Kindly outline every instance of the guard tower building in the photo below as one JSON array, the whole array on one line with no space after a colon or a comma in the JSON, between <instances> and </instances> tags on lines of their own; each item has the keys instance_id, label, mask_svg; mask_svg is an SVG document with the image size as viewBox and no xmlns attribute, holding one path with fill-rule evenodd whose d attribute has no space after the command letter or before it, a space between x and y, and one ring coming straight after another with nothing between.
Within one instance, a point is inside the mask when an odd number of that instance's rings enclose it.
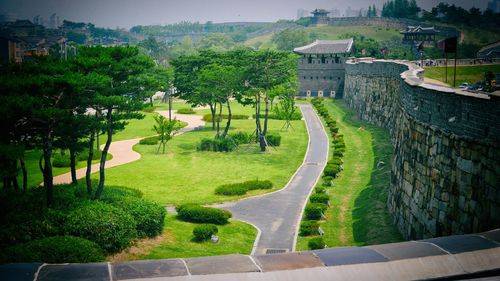
<instances>
[{"instance_id":1,"label":"guard tower building","mask_svg":"<svg viewBox=\"0 0 500 281\"><path fill-rule=\"evenodd\" d=\"M311 17L311 24L314 26L323 26L328 25L330 19L329 19L328 15L330 12L323 9L316 9L310 14L313 14L313 17Z\"/></svg>"},{"instance_id":2,"label":"guard tower building","mask_svg":"<svg viewBox=\"0 0 500 281\"><path fill-rule=\"evenodd\" d=\"M298 96L307 97L342 97L345 77L345 62L352 50L353 46L353 38L343 40L318 40L308 45L294 49L295 53L301 55L298 61L298 79L300 86Z\"/></svg>"}]
</instances>

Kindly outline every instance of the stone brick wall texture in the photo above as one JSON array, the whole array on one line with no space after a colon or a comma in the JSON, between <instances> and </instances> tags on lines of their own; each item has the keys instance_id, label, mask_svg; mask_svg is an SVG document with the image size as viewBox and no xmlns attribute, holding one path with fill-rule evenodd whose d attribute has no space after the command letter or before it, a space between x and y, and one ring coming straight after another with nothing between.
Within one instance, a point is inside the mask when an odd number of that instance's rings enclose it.
<instances>
[{"instance_id":1,"label":"stone brick wall texture","mask_svg":"<svg viewBox=\"0 0 500 281\"><path fill-rule=\"evenodd\" d=\"M419 81L410 65L402 62L375 60L367 62L351 62L346 64L346 72L344 98L347 104L357 112L359 118L389 130L394 148L388 202L388 207L398 228L406 239L418 239L455 234L474 233L500 227L500 121L500 97L485 98L463 95L438 87L424 87L411 82Z\"/></svg>"}]
</instances>

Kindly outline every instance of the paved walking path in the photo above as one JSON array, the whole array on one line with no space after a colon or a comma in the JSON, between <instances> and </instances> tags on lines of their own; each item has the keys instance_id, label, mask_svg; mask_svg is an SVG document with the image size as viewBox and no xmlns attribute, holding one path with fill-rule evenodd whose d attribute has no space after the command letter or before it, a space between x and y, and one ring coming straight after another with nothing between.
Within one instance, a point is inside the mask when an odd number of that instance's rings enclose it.
<instances>
[{"instance_id":1,"label":"paved walking path","mask_svg":"<svg viewBox=\"0 0 500 281\"><path fill-rule=\"evenodd\" d=\"M106 161L105 169L125 164L141 159L141 155L133 150L133 146L137 144L142 138L133 139L113 142L112 142L109 149L109 153L114 157L110 160ZM189 124L177 133L177 136L185 132L193 130L197 127L204 126L205 122L201 120L202 116L196 115L176 114L174 110L171 117ZM71 173L67 173L54 177L54 184L64 184L71 183ZM76 173L78 179L85 177L86 167L77 170ZM91 166L92 173L99 172L99 162ZM158 113L168 118L168 111L158 111ZM105 146L102 144L101 149Z\"/></svg>"},{"instance_id":2,"label":"paved walking path","mask_svg":"<svg viewBox=\"0 0 500 281\"><path fill-rule=\"evenodd\" d=\"M268 248L290 251L294 251L295 247L297 226L300 222L303 207L312 189L320 176L328 158L329 141L324 129L317 115L310 105L299 105L305 119L309 136L309 144L304 163L299 168L285 188L279 191L265 195L249 198L234 202L228 202L215 207L232 211L234 219L240 220L251 223L260 229L260 237L258 237L253 249L252 254L264 254Z\"/></svg>"}]
</instances>

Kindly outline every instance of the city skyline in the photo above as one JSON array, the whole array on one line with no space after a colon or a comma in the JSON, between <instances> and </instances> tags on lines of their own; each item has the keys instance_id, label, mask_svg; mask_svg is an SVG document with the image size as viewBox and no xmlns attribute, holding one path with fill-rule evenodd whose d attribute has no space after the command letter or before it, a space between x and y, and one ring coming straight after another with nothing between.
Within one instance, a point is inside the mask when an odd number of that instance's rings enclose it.
<instances>
[{"instance_id":1,"label":"city skyline","mask_svg":"<svg viewBox=\"0 0 500 281\"><path fill-rule=\"evenodd\" d=\"M168 24L184 21L197 22L203 23L208 21L217 22L272 22L282 19L296 19L298 8L311 11L317 8L323 8L328 10L338 9L342 15L348 7L355 9L366 8L374 3L380 10L385 0L343 0L334 2L325 0L312 0L307 2L295 0L284 0L270 1L256 0L251 2L247 1L215 0L211 1L209 5L201 0L189 0L185 1L171 0L146 0L141 2L133 0L114 0L100 1L96 0L82 1L70 0L66 1L58 0L35 1L31 0L4 0L0 5L0 14L8 14L18 19L27 19L31 20L38 15L46 19L55 13L62 19L79 22L91 22L99 26L113 28L117 27L129 28L135 25ZM475 6L484 10L487 6L488 0L456 0L447 2L468 9ZM424 9L429 10L443 0L417 1L417 4Z\"/></svg>"}]
</instances>

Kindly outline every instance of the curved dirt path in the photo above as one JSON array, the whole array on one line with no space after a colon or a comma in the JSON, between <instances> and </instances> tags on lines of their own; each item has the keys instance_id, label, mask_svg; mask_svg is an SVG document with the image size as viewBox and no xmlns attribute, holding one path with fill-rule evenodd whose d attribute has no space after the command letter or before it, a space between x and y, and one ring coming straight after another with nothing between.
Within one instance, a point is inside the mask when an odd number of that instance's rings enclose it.
<instances>
[{"instance_id":1,"label":"curved dirt path","mask_svg":"<svg viewBox=\"0 0 500 281\"><path fill-rule=\"evenodd\" d=\"M278 249L282 251L294 251L297 234L297 229L302 215L303 209L308 197L322 173L324 167L328 159L329 141L323 126L318 116L313 109L311 105L299 105L305 119L309 137L309 145L303 162L286 186L286 187L276 192L254 197L244 199L234 202L229 202L214 206L231 211L234 219L243 221L252 224L260 230L251 254L265 254L268 249Z\"/></svg>"},{"instance_id":2,"label":"curved dirt path","mask_svg":"<svg viewBox=\"0 0 500 281\"><path fill-rule=\"evenodd\" d=\"M114 157L110 160L106 161L105 169L129 163L140 159L141 155L133 150L133 146L137 144L142 138L136 138L134 139L112 142L109 149L109 153ZM188 125L180 130L176 135L179 135L205 125L205 121L202 121L201 116L197 115L176 114L175 111L172 111L172 118L188 123ZM56 176L53 178L54 184L66 184L71 183L71 172ZM76 173L78 179L85 177L86 167L77 170ZM99 162L91 166L92 173L99 172ZM168 118L168 111L156 111L160 114ZM102 144L101 149L105 146Z\"/></svg>"}]
</instances>

